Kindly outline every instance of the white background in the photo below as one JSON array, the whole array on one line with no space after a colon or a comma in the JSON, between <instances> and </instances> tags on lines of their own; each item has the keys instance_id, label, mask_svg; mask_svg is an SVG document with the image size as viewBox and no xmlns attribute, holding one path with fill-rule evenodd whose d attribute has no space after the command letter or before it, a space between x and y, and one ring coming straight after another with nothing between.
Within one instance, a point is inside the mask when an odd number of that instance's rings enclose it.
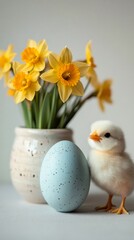
<instances>
[{"instance_id":1,"label":"white background","mask_svg":"<svg viewBox=\"0 0 134 240\"><path fill-rule=\"evenodd\" d=\"M31 38L37 41L42 39L46 39L50 49L58 53L66 45L72 50L74 59L80 59L85 57L85 46L88 40L92 40L93 53L97 64L97 72L101 80L103 80L108 77L113 78L113 105L107 105L105 113L102 113L99 109L96 99L88 102L84 106L69 125L74 131L74 138L75 142L83 151L86 156L89 150L87 140L90 130L90 124L94 121L100 119L110 119L122 127L126 135L127 149L134 160L134 90L134 12L134 0L73 0L29 0L25 1L13 0L0 0L0 49L6 49L10 42L15 46L15 50L18 54L17 60L19 60L19 53L25 48L27 40ZM9 168L10 154L14 137L14 128L23 124L20 106L14 104L13 99L7 96L6 90L3 85L3 79L0 82L0 182L10 182L10 177Z\"/></svg>"}]
</instances>

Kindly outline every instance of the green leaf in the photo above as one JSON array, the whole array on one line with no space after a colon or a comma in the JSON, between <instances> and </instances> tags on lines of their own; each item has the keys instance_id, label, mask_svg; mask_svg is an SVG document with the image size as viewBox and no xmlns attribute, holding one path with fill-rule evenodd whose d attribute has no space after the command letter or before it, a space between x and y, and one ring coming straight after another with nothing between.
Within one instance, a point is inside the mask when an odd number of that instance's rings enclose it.
<instances>
[{"instance_id":1,"label":"green leaf","mask_svg":"<svg viewBox=\"0 0 134 240\"><path fill-rule=\"evenodd\" d=\"M46 92L44 96L44 98L41 105L39 113L39 125L38 125L40 129L45 128L47 128L48 120L50 113L50 108L49 103L50 93L48 92Z\"/></svg>"},{"instance_id":2,"label":"green leaf","mask_svg":"<svg viewBox=\"0 0 134 240\"><path fill-rule=\"evenodd\" d=\"M64 111L62 115L61 116L60 121L58 127L59 128L64 128L64 125L66 121L67 113L67 103L65 103L64 106Z\"/></svg>"},{"instance_id":3,"label":"green leaf","mask_svg":"<svg viewBox=\"0 0 134 240\"><path fill-rule=\"evenodd\" d=\"M31 111L30 104L29 106L26 100L24 100L21 104L23 112L24 119L25 123L25 127L30 128L32 128L32 124L31 121L32 123Z\"/></svg>"}]
</instances>

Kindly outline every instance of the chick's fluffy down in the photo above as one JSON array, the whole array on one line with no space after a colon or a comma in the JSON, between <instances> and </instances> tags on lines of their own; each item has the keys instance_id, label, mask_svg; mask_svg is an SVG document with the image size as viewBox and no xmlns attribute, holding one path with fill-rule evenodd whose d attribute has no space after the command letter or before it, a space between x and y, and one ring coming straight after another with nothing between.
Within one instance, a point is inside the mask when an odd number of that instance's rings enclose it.
<instances>
[{"instance_id":1,"label":"chick's fluffy down","mask_svg":"<svg viewBox=\"0 0 134 240\"><path fill-rule=\"evenodd\" d=\"M134 188L134 165L129 156L126 152L120 155L112 155L103 152L92 150L90 151L89 160L89 166L90 164L92 178L95 183L103 189L107 191L109 193L119 195L126 196L130 194Z\"/></svg>"}]
</instances>

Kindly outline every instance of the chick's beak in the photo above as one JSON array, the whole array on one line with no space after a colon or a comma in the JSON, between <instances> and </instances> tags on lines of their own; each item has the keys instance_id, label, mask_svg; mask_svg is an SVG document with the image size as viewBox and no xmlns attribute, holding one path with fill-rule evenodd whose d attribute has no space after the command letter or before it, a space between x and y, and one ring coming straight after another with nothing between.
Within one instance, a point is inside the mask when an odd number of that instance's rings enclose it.
<instances>
[{"instance_id":1,"label":"chick's beak","mask_svg":"<svg viewBox=\"0 0 134 240\"><path fill-rule=\"evenodd\" d=\"M97 142L99 142L103 139L95 132L92 132L94 133L90 134L89 138Z\"/></svg>"}]
</instances>

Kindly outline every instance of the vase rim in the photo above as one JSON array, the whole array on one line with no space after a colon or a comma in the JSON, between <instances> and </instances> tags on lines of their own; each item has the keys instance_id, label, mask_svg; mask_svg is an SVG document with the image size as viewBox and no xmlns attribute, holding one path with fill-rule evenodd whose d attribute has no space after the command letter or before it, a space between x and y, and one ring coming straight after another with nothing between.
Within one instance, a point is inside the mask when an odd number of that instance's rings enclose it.
<instances>
[{"instance_id":1,"label":"vase rim","mask_svg":"<svg viewBox=\"0 0 134 240\"><path fill-rule=\"evenodd\" d=\"M18 127L16 127L15 130L16 133L25 133L23 132L28 133L39 134L37 133L44 134L48 134L61 133L61 134L65 132L68 133L66 132L71 133L73 133L73 130L69 128L61 128L57 129L59 128L53 129L46 129L30 128L20 127L22 126Z\"/></svg>"}]
</instances>

